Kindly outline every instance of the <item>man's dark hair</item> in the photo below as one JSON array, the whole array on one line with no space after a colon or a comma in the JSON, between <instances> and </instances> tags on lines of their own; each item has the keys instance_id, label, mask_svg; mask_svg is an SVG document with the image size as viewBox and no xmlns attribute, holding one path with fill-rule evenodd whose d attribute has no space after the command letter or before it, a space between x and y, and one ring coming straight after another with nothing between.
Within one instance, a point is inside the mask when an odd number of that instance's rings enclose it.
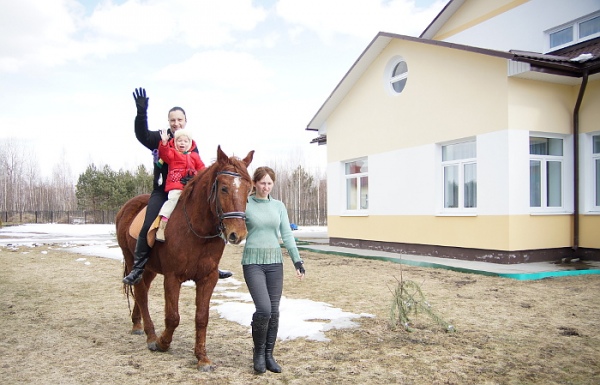
<instances>
[{"instance_id":1,"label":"man's dark hair","mask_svg":"<svg viewBox=\"0 0 600 385\"><path fill-rule=\"evenodd\" d=\"M184 115L187 120L187 117L184 109L180 107L176 106L174 107L169 110L169 114L174 111L181 111Z\"/></svg>"}]
</instances>

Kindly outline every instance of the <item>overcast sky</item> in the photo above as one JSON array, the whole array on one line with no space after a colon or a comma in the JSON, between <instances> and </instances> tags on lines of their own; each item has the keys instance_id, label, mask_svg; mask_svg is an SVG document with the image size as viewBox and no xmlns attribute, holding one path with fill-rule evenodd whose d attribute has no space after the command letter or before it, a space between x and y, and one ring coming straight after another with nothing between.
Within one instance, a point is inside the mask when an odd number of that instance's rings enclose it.
<instances>
[{"instance_id":1,"label":"overcast sky","mask_svg":"<svg viewBox=\"0 0 600 385\"><path fill-rule=\"evenodd\" d=\"M12 138L33 151L44 177L49 175L62 158L68 160L74 179L90 164L133 170L140 164L151 166L151 154L134 138L133 123L136 111L132 93L136 87L146 87L149 98L149 129L167 128L167 111L176 104L187 110L188 122L205 163L213 163L219 143L227 154L243 157L251 150L256 150L254 167L275 161L281 164L304 163L308 168L325 169L325 147L308 143L318 134L305 130L307 124L367 45L379 31L418 36L446 4L446 0L127 0L0 0L0 143Z\"/></svg>"}]
</instances>

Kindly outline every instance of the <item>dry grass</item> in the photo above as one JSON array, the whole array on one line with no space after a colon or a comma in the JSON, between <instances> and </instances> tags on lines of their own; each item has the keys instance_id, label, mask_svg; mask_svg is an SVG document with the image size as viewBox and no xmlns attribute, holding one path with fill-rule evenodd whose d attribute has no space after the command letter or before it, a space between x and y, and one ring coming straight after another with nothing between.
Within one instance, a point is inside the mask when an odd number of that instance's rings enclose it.
<instances>
[{"instance_id":1,"label":"dry grass","mask_svg":"<svg viewBox=\"0 0 600 385\"><path fill-rule=\"evenodd\" d=\"M222 319L213 310L208 331L208 354L218 367L213 373L197 372L193 352L194 289L183 288L181 300L181 321L170 350L164 354L147 350L144 337L131 335L128 307L120 282L122 269L120 261L90 257L91 267L75 260L80 256L44 246L13 251L0 248L0 377L5 384L154 384L159 383L202 384L600 384L600 333L597 325L600 312L600 276L594 275L530 281L518 281L435 269L404 266L387 262L303 252L308 278L301 283L293 277L293 267L286 261L285 295L290 298L304 298L325 302L349 312L374 314L376 318L359 318L360 328L326 331L329 342L318 342L299 339L278 343L275 353L285 372L278 374L253 375L250 338L247 327ZM457 333L446 333L424 316L417 318L412 333L390 330L388 319L395 286L403 269L403 278L417 282L436 312L456 327ZM240 247L228 245L221 264L241 280ZM162 289L160 275L151 292L151 307L158 329L162 324Z\"/></svg>"}]
</instances>

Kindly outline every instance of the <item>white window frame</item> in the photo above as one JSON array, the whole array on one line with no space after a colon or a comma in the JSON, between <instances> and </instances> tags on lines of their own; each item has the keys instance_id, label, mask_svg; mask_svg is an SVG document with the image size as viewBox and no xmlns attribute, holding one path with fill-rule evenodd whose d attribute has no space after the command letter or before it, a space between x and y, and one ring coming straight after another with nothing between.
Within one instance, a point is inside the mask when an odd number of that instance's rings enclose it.
<instances>
[{"instance_id":1,"label":"white window frame","mask_svg":"<svg viewBox=\"0 0 600 385\"><path fill-rule=\"evenodd\" d=\"M389 94L395 96L399 95L403 92L406 87L407 82L408 78L408 65L405 59L401 56L393 56L388 62L385 68L384 73L384 87ZM406 66L406 72L396 75L393 74L396 67L403 62L404 62ZM397 91L394 87L394 84L399 82L404 82L400 90Z\"/></svg>"},{"instance_id":2,"label":"white window frame","mask_svg":"<svg viewBox=\"0 0 600 385\"><path fill-rule=\"evenodd\" d=\"M440 165L439 171L440 179L440 190L439 199L440 215L468 215L476 215L477 211L477 190L475 193L475 207L465 207L464 203L465 199L465 167L469 165L475 165L475 182L475 186L477 186L478 177L477 176L477 143L476 138L465 138L449 142L438 144ZM451 167L456 166L458 170L458 184L457 188L458 192L458 203L457 207L446 207L445 172L446 167ZM476 156L450 160L443 161L443 151L444 147L464 143L473 143Z\"/></svg>"},{"instance_id":3,"label":"white window frame","mask_svg":"<svg viewBox=\"0 0 600 385\"><path fill-rule=\"evenodd\" d=\"M600 36L600 32L596 33L583 37L579 37L579 27L581 23L585 22L600 16L600 11L595 13L587 16L549 30L545 32L546 37L546 41L547 51L545 52L553 51L576 44L580 42L586 41ZM572 27L572 37L571 41L561 45L553 46L550 45L550 39L552 34L560 31L570 27Z\"/></svg>"},{"instance_id":4,"label":"white window frame","mask_svg":"<svg viewBox=\"0 0 600 385\"><path fill-rule=\"evenodd\" d=\"M529 149L529 174L530 176L528 189L529 193L529 206L530 212L534 214L547 213L565 213L565 186L567 179L568 173L566 173L565 165L567 161L566 155L567 151L567 141L565 137L558 135L541 134L532 132L529 136L529 144L532 137L538 138L555 139L560 139L562 142L562 155L548 155L532 154ZM561 179L560 192L560 199L561 201L559 206L548 206L547 198L548 192L548 185L547 174L549 162L560 162L560 175ZM531 161L540 161L540 207L531 206Z\"/></svg>"},{"instance_id":5,"label":"white window frame","mask_svg":"<svg viewBox=\"0 0 600 385\"><path fill-rule=\"evenodd\" d=\"M600 131L597 132L589 133L583 136L582 145L582 165L581 176L586 175L583 179L583 188L586 196L584 210L586 214L600 214L600 202L596 202L596 196L599 191L600 176L597 173L597 167L600 167L600 164L596 164L600 162L600 153L594 153L593 144L594 137L600 137Z\"/></svg>"},{"instance_id":6,"label":"white window frame","mask_svg":"<svg viewBox=\"0 0 600 385\"><path fill-rule=\"evenodd\" d=\"M364 216L368 215L369 206L368 185L369 174L368 169L368 160L367 156L362 158L358 158L342 162L343 198L342 197L343 207L342 214L349 216ZM348 208L349 204L348 200L349 196L348 185L350 180L356 180L357 190L355 196L356 201L353 202L356 208L352 209ZM366 162L366 171L353 173L347 173L347 165L359 162ZM367 190L365 194L362 190L361 178L366 178L367 182Z\"/></svg>"}]
</instances>

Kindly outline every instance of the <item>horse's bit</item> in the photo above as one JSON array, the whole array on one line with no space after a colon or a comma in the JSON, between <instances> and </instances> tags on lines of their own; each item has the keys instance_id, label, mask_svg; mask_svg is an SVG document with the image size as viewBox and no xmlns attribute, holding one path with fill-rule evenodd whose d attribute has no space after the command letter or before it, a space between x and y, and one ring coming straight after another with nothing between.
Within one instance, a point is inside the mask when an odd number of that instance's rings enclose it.
<instances>
[{"instance_id":1,"label":"horse's bit","mask_svg":"<svg viewBox=\"0 0 600 385\"><path fill-rule=\"evenodd\" d=\"M219 200L216 198L218 186L218 176L223 175L235 177L241 177L241 175L235 172L227 171L219 171L215 179L211 188L211 192L208 198L209 205L214 200L217 214L219 218L219 226L217 227L218 233L213 235L205 236L199 235L192 227L187 212L185 202L183 207L186 220L189 228L195 236L205 239L213 238L221 236L226 243L227 241L223 235L224 226L222 221L225 219L237 218L246 220L246 216L245 212L235 211L223 213Z\"/></svg>"}]
</instances>

